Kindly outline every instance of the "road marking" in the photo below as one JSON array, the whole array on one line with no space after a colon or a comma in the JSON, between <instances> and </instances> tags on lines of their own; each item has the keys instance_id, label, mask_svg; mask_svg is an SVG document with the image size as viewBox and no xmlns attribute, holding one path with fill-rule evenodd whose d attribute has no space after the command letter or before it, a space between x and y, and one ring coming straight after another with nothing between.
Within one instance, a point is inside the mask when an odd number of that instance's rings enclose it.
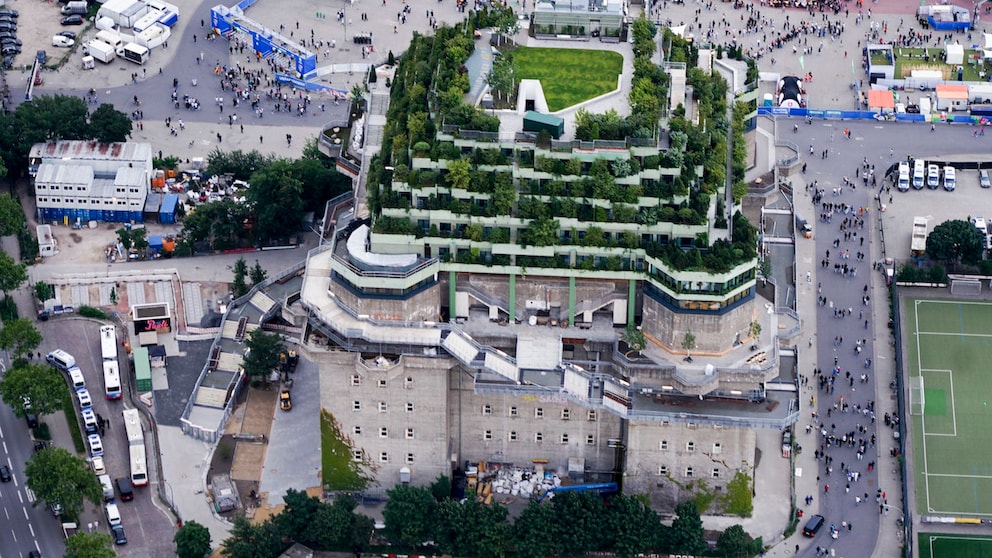
<instances>
[{"instance_id":1,"label":"road marking","mask_svg":"<svg viewBox=\"0 0 992 558\"><path fill-rule=\"evenodd\" d=\"M36 537L33 527L33 524L29 523L29 529L33 538L37 538Z\"/></svg>"},{"instance_id":2,"label":"road marking","mask_svg":"<svg viewBox=\"0 0 992 558\"><path fill-rule=\"evenodd\" d=\"M35 497L33 492L30 488L26 487L25 486L24 492L27 498L28 502L32 503L35 501Z\"/></svg>"},{"instance_id":3,"label":"road marking","mask_svg":"<svg viewBox=\"0 0 992 558\"><path fill-rule=\"evenodd\" d=\"M25 519L30 521L30 520L27 509L26 507L22 507L22 509Z\"/></svg>"}]
</instances>

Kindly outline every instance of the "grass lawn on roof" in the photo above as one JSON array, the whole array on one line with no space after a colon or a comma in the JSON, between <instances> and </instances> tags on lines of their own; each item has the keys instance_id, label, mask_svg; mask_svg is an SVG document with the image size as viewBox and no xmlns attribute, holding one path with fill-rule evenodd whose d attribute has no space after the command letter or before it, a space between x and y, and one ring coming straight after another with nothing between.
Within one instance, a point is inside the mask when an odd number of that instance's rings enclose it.
<instances>
[{"instance_id":1,"label":"grass lawn on roof","mask_svg":"<svg viewBox=\"0 0 992 558\"><path fill-rule=\"evenodd\" d=\"M550 112L555 112L614 90L617 86L617 79L622 70L623 57L618 53L607 51L558 48L542 48L523 47L513 50L513 67L515 79L540 79Z\"/></svg>"}]
</instances>

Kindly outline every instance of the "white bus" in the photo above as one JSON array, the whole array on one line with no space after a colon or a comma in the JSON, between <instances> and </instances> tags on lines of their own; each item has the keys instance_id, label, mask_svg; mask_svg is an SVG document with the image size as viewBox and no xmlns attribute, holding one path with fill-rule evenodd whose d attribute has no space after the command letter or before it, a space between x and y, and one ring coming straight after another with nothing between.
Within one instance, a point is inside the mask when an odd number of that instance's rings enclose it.
<instances>
[{"instance_id":1,"label":"white bus","mask_svg":"<svg viewBox=\"0 0 992 558\"><path fill-rule=\"evenodd\" d=\"M127 409L122 412L124 421L125 431L129 445L134 446L143 445L144 443L142 427L140 419L139 411L135 409Z\"/></svg>"},{"instance_id":2,"label":"white bus","mask_svg":"<svg viewBox=\"0 0 992 558\"><path fill-rule=\"evenodd\" d=\"M144 486L148 484L145 450L145 446L142 444L140 445L133 445L129 447L130 455L130 473L131 481L134 486Z\"/></svg>"},{"instance_id":3,"label":"white bus","mask_svg":"<svg viewBox=\"0 0 992 558\"><path fill-rule=\"evenodd\" d=\"M118 356L117 347L116 328L112 325L105 325L100 327L101 349L103 360L117 360Z\"/></svg>"},{"instance_id":4,"label":"white bus","mask_svg":"<svg viewBox=\"0 0 992 558\"><path fill-rule=\"evenodd\" d=\"M122 390L118 362L115 360L106 360L103 362L105 391L106 399L112 400L122 398Z\"/></svg>"}]
</instances>

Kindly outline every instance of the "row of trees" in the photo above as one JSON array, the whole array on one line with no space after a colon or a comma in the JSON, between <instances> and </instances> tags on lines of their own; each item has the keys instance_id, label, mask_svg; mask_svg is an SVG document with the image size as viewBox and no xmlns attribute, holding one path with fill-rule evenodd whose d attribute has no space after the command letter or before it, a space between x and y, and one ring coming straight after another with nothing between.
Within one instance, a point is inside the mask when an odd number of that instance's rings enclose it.
<instances>
[{"instance_id":1,"label":"row of trees","mask_svg":"<svg viewBox=\"0 0 992 558\"><path fill-rule=\"evenodd\" d=\"M693 555L705 555L708 549L698 511L692 501L679 505L671 528L661 524L659 516L638 497L617 494L606 499L592 493L571 492L559 494L552 501L543 503L532 502L512 524L508 520L507 508L499 504L485 505L472 499L461 502L450 499L450 480L442 475L428 487L399 486L387 491L388 500L383 512L385 522L384 541L403 549L425 548L434 554L485 558L512 555L522 558L544 558L550 556L578 556L593 552L612 552L621 558L651 552ZM281 513L262 523L254 524L243 518L237 518L230 538L223 543L223 553L230 558L270 558L276 556L294 543L304 544L312 549L360 552L369 548L373 529L372 519L354 512L355 502L349 497L341 497L329 504L291 489L285 497L286 507ZM717 556L753 556L762 550L762 539L752 539L738 524L723 532L717 539Z\"/></svg>"}]
</instances>

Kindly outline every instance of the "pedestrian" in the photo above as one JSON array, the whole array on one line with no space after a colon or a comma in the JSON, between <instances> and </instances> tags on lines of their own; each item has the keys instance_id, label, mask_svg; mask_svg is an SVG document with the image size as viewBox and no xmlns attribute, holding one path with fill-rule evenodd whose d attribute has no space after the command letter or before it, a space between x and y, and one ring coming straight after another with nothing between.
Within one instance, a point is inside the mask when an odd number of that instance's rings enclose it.
<instances>
[{"instance_id":1,"label":"pedestrian","mask_svg":"<svg viewBox=\"0 0 992 558\"><path fill-rule=\"evenodd\" d=\"M201 27L202 29L205 25L205 22L202 18L200 22L201 23Z\"/></svg>"},{"instance_id":2,"label":"pedestrian","mask_svg":"<svg viewBox=\"0 0 992 558\"><path fill-rule=\"evenodd\" d=\"M216 136L219 144L220 143L222 142L222 135L219 133L216 134Z\"/></svg>"},{"instance_id":3,"label":"pedestrian","mask_svg":"<svg viewBox=\"0 0 992 558\"><path fill-rule=\"evenodd\" d=\"M795 552L798 556L800 550L800 546L801 545L797 544L795 546Z\"/></svg>"},{"instance_id":4,"label":"pedestrian","mask_svg":"<svg viewBox=\"0 0 992 558\"><path fill-rule=\"evenodd\" d=\"M263 138L264 139L262 135L259 136L260 144L264 143L263 142Z\"/></svg>"}]
</instances>

